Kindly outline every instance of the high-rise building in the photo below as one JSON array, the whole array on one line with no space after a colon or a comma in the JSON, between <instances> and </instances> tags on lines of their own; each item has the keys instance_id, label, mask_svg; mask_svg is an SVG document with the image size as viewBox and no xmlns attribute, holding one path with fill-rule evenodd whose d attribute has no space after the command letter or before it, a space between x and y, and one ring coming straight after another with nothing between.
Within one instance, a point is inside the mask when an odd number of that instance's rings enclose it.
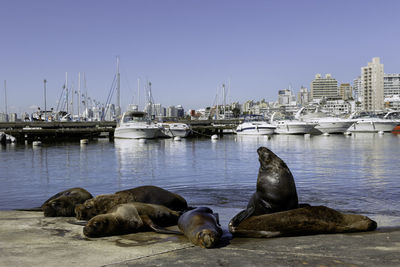
<instances>
[{"instance_id":1,"label":"high-rise building","mask_svg":"<svg viewBox=\"0 0 400 267\"><path fill-rule=\"evenodd\" d=\"M362 101L362 96L360 90L361 92L361 76L358 76L357 78L353 80L353 97L355 101Z\"/></svg>"},{"instance_id":2,"label":"high-rise building","mask_svg":"<svg viewBox=\"0 0 400 267\"><path fill-rule=\"evenodd\" d=\"M351 98L352 98L352 88L350 84L348 83L344 83L340 85L339 89L340 95L343 100L347 100Z\"/></svg>"},{"instance_id":3,"label":"high-rise building","mask_svg":"<svg viewBox=\"0 0 400 267\"><path fill-rule=\"evenodd\" d=\"M280 105L287 106L295 104L295 97L290 89L283 89L278 91L278 102Z\"/></svg>"},{"instance_id":4,"label":"high-rise building","mask_svg":"<svg viewBox=\"0 0 400 267\"><path fill-rule=\"evenodd\" d=\"M311 99L310 93L306 87L301 86L300 90L297 97L297 104L301 106L305 106L306 105L310 102L310 97Z\"/></svg>"},{"instance_id":5,"label":"high-rise building","mask_svg":"<svg viewBox=\"0 0 400 267\"><path fill-rule=\"evenodd\" d=\"M337 80L332 77L331 74L327 74L326 73L325 78L322 78L321 74L316 74L315 78L311 83L311 96L313 100L325 98L330 99L336 99L340 98L339 95L338 88L338 84Z\"/></svg>"},{"instance_id":6,"label":"high-rise building","mask_svg":"<svg viewBox=\"0 0 400 267\"><path fill-rule=\"evenodd\" d=\"M389 97L397 95L400 95L400 74L384 74L384 98Z\"/></svg>"},{"instance_id":7,"label":"high-rise building","mask_svg":"<svg viewBox=\"0 0 400 267\"><path fill-rule=\"evenodd\" d=\"M383 110L384 106L384 66L380 62L380 57L376 57L372 59L372 62L369 62L367 66L361 68L361 89L363 97L362 102L362 106L363 110L368 111L374 111Z\"/></svg>"}]
</instances>

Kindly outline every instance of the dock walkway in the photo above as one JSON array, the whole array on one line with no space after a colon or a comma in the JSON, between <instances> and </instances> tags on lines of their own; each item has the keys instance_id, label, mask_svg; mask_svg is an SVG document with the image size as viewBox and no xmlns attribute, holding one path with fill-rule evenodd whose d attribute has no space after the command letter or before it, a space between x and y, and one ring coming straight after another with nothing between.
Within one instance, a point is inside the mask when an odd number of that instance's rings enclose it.
<instances>
[{"instance_id":1,"label":"dock walkway","mask_svg":"<svg viewBox=\"0 0 400 267\"><path fill-rule=\"evenodd\" d=\"M159 234L151 232L133 234L93 239L86 238L82 232L82 226L73 224L75 218L55 218L43 217L42 212L0 211L0 266L162 266L316 266L400 266L400 228L379 229L373 232L346 234L304 236L300 237L286 237L265 239L245 238L237 238L231 239L230 234L226 232L219 248L205 249L192 245L184 236Z\"/></svg>"}]
</instances>

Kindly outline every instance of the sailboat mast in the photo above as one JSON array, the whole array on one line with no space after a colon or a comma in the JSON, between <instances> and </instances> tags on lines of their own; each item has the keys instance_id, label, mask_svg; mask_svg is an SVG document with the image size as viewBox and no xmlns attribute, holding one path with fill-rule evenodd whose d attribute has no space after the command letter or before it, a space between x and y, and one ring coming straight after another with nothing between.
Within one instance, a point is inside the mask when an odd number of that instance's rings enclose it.
<instances>
[{"instance_id":1,"label":"sailboat mast","mask_svg":"<svg viewBox=\"0 0 400 267\"><path fill-rule=\"evenodd\" d=\"M69 101L68 96L69 98L68 83L68 75L66 71L65 76L65 81L66 97L66 111L68 114L69 110Z\"/></svg>"},{"instance_id":2,"label":"sailboat mast","mask_svg":"<svg viewBox=\"0 0 400 267\"><path fill-rule=\"evenodd\" d=\"M140 110L139 105L140 107L140 78L137 79L138 85L138 97L137 102L138 110Z\"/></svg>"},{"instance_id":3,"label":"sailboat mast","mask_svg":"<svg viewBox=\"0 0 400 267\"><path fill-rule=\"evenodd\" d=\"M120 101L120 80L119 63L119 57L117 57L117 107L116 112L117 114L115 115L119 116L121 114L120 110L121 112Z\"/></svg>"},{"instance_id":4,"label":"sailboat mast","mask_svg":"<svg viewBox=\"0 0 400 267\"><path fill-rule=\"evenodd\" d=\"M47 111L46 96L46 85L47 81L48 80L44 79L44 105L45 117L45 121L47 121Z\"/></svg>"},{"instance_id":5,"label":"sailboat mast","mask_svg":"<svg viewBox=\"0 0 400 267\"><path fill-rule=\"evenodd\" d=\"M81 97L81 76L79 71L78 76L78 120L80 120L80 113Z\"/></svg>"},{"instance_id":6,"label":"sailboat mast","mask_svg":"<svg viewBox=\"0 0 400 267\"><path fill-rule=\"evenodd\" d=\"M7 117L8 112L7 107L7 91L6 80L4 80L4 87L5 101L5 109L6 119Z\"/></svg>"}]
</instances>

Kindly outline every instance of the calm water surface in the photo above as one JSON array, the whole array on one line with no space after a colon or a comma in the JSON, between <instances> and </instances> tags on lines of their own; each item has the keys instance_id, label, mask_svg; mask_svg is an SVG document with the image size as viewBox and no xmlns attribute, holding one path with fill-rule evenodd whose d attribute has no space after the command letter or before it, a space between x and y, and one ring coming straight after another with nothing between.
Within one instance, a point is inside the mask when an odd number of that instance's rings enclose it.
<instances>
[{"instance_id":1,"label":"calm water surface","mask_svg":"<svg viewBox=\"0 0 400 267\"><path fill-rule=\"evenodd\" d=\"M368 133L349 136L337 135L312 137L276 135L269 139L265 137L255 137L225 136L216 142L206 139L190 139L179 142L169 139L149 141L145 143L135 140L100 140L85 146L75 143L45 145L36 148L29 145L9 145L0 147L0 209L26 208L39 206L51 195L71 187L83 187L94 195L109 193L142 185L156 185L178 193L185 197L191 206L209 206L219 213L222 224L226 225L230 218L246 206L251 195L255 190L257 176L259 165L256 151L259 146L267 146L284 160L292 171L296 184L300 202L315 205L324 205L345 212L359 213L375 219L380 227L400 225L400 192L399 179L400 169L399 158L400 136L389 134L382 135Z\"/></svg>"}]
</instances>

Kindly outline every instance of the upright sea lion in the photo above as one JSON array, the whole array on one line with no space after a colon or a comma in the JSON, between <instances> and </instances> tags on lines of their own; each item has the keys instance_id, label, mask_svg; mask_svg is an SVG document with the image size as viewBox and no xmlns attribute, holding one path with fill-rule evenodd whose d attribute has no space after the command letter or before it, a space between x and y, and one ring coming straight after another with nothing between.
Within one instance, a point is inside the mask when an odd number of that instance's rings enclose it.
<instances>
[{"instance_id":1,"label":"upright sea lion","mask_svg":"<svg viewBox=\"0 0 400 267\"><path fill-rule=\"evenodd\" d=\"M54 195L44 202L41 207L29 209L21 209L19 210L36 211L44 211L44 216L49 217L53 217L62 216L64 217L75 216L74 210L76 205L83 203L87 200L94 197L86 190L78 187L79 188L73 188L65 190Z\"/></svg>"},{"instance_id":2,"label":"upright sea lion","mask_svg":"<svg viewBox=\"0 0 400 267\"><path fill-rule=\"evenodd\" d=\"M83 229L84 236L93 237L98 237L116 235L126 234L151 229L160 233L177 234L181 234L183 233L162 228L162 226L170 226L176 224L181 213L181 212L172 210L160 205L142 203L138 202L134 202L130 203L127 203L116 206L108 213L98 215L89 220L87 224Z\"/></svg>"},{"instance_id":3,"label":"upright sea lion","mask_svg":"<svg viewBox=\"0 0 400 267\"><path fill-rule=\"evenodd\" d=\"M288 236L293 236L317 234L342 233L350 232L371 231L376 229L377 223L365 216L352 214L345 214L324 206L311 206L307 207L289 210L275 213L249 217L240 223L235 229L233 233L235 236L252 237L265 237Z\"/></svg>"},{"instance_id":4,"label":"upright sea lion","mask_svg":"<svg viewBox=\"0 0 400 267\"><path fill-rule=\"evenodd\" d=\"M231 233L238 224L242 221L251 216L254 216L293 209L298 208L298 200L295 183L292 174L284 161L266 147L260 147L257 151L259 158L260 166L257 181L256 191L251 198L246 209L240 212L230 221L229 226Z\"/></svg>"},{"instance_id":5,"label":"upright sea lion","mask_svg":"<svg viewBox=\"0 0 400 267\"><path fill-rule=\"evenodd\" d=\"M89 219L96 215L105 213L118 204L133 202L139 202L162 205L177 211L182 211L187 209L187 203L185 199L179 195L155 186L141 186L134 188L117 192L114 194L100 195L76 207L75 211L77 219Z\"/></svg>"},{"instance_id":6,"label":"upright sea lion","mask_svg":"<svg viewBox=\"0 0 400 267\"><path fill-rule=\"evenodd\" d=\"M219 241L222 235L222 230L218 222L216 214L213 214L212 210L206 207L200 207L186 212L179 218L178 223L179 228L190 241L194 244L199 246L203 248L211 248L215 246Z\"/></svg>"}]
</instances>

